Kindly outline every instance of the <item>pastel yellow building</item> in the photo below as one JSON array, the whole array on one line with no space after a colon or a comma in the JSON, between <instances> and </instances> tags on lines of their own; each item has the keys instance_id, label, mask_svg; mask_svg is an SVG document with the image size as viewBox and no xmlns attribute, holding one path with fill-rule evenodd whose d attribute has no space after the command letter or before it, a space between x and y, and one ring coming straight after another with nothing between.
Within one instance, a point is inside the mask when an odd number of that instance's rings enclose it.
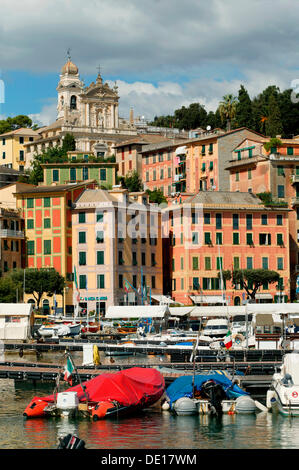
<instances>
[{"instance_id":1,"label":"pastel yellow building","mask_svg":"<svg viewBox=\"0 0 299 470\"><path fill-rule=\"evenodd\" d=\"M21 128L0 135L0 158L1 164L19 171L23 171L30 166L30 160L26 154L26 149L25 144L30 142L34 142L39 137L39 133L29 128Z\"/></svg>"},{"instance_id":2,"label":"pastel yellow building","mask_svg":"<svg viewBox=\"0 0 299 470\"><path fill-rule=\"evenodd\" d=\"M126 189L116 188L109 191L98 189L91 190L87 189L77 198L72 211L72 220L73 258L76 274L73 298L74 304L78 303L81 308L104 315L108 307L112 305L123 305L150 304L152 296L163 294L161 219L158 208L148 203L148 197L145 192L137 193L129 193Z\"/></svg>"}]
</instances>

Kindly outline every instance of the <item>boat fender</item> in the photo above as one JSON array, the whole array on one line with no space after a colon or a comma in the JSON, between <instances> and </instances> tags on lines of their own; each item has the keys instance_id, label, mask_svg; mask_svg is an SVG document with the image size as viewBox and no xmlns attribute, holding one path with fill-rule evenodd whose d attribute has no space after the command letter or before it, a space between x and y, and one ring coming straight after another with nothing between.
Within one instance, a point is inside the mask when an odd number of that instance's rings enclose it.
<instances>
[{"instance_id":1,"label":"boat fender","mask_svg":"<svg viewBox=\"0 0 299 470\"><path fill-rule=\"evenodd\" d=\"M107 401L105 402L101 401L103 402L98 402L92 410L92 417L93 421L96 421L100 419L104 418L109 408L110 409L114 407L114 406L112 403Z\"/></svg>"},{"instance_id":2,"label":"boat fender","mask_svg":"<svg viewBox=\"0 0 299 470\"><path fill-rule=\"evenodd\" d=\"M162 405L162 410L164 411L168 411L170 409L170 405L166 400Z\"/></svg>"},{"instance_id":3,"label":"boat fender","mask_svg":"<svg viewBox=\"0 0 299 470\"><path fill-rule=\"evenodd\" d=\"M269 390L267 391L266 400L266 406L269 411L272 407L272 406L276 400L275 399L275 392L273 390Z\"/></svg>"}]
</instances>

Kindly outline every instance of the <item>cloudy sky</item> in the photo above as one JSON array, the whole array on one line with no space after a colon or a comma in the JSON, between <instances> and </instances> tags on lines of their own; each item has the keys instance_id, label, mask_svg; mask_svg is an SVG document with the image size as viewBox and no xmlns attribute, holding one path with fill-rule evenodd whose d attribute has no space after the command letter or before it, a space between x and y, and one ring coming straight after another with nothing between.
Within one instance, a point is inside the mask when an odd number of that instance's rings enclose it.
<instances>
[{"instance_id":1,"label":"cloudy sky","mask_svg":"<svg viewBox=\"0 0 299 470\"><path fill-rule=\"evenodd\" d=\"M66 51L70 47L72 60L79 68L80 76L86 85L95 80L99 64L103 79L109 83L117 82L120 98L120 116L127 117L132 106L135 116L142 115L151 120L156 115L172 114L175 109L193 102L201 102L208 111L215 110L220 99L228 92L237 95L241 82L246 87L252 97L273 83L282 89L291 88L292 80L299 80L299 1L292 0L87 0L16 0L13 9L11 0L0 0L1 19L0 30L0 75L5 87L5 102L0 104L0 116L5 117L20 114L32 115L37 123L48 124L56 119L56 90L60 70L66 60Z\"/></svg>"}]
</instances>

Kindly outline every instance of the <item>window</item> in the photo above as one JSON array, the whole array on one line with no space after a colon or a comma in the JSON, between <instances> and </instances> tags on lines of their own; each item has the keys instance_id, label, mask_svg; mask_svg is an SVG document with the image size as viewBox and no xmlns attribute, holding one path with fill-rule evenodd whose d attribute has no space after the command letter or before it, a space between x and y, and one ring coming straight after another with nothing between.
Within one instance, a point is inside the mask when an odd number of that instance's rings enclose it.
<instances>
[{"instance_id":1,"label":"window","mask_svg":"<svg viewBox=\"0 0 299 470\"><path fill-rule=\"evenodd\" d=\"M72 95L70 101L70 109L73 110L77 108L77 99L75 95Z\"/></svg>"},{"instance_id":2,"label":"window","mask_svg":"<svg viewBox=\"0 0 299 470\"><path fill-rule=\"evenodd\" d=\"M152 288L155 289L156 287L156 281L155 276L151 276L151 280Z\"/></svg>"},{"instance_id":3,"label":"window","mask_svg":"<svg viewBox=\"0 0 299 470\"><path fill-rule=\"evenodd\" d=\"M97 231L96 239L97 243L104 243L104 232L102 231Z\"/></svg>"},{"instance_id":4,"label":"window","mask_svg":"<svg viewBox=\"0 0 299 470\"><path fill-rule=\"evenodd\" d=\"M145 252L142 252L141 255L141 262L144 267L146 264L146 256Z\"/></svg>"},{"instance_id":5,"label":"window","mask_svg":"<svg viewBox=\"0 0 299 470\"><path fill-rule=\"evenodd\" d=\"M213 153L213 143L210 143L209 146L209 152L210 154Z\"/></svg>"},{"instance_id":6,"label":"window","mask_svg":"<svg viewBox=\"0 0 299 470\"><path fill-rule=\"evenodd\" d=\"M2 145L5 145L6 143L6 139L4 138L2 138Z\"/></svg>"},{"instance_id":7,"label":"window","mask_svg":"<svg viewBox=\"0 0 299 470\"><path fill-rule=\"evenodd\" d=\"M211 258L209 257L205 257L205 270L211 270Z\"/></svg>"},{"instance_id":8,"label":"window","mask_svg":"<svg viewBox=\"0 0 299 470\"><path fill-rule=\"evenodd\" d=\"M282 166L277 166L277 175L280 176L285 176L284 169L284 167Z\"/></svg>"},{"instance_id":9,"label":"window","mask_svg":"<svg viewBox=\"0 0 299 470\"><path fill-rule=\"evenodd\" d=\"M97 275L97 288L100 289L104 289L105 287L105 278L104 274L101 274Z\"/></svg>"},{"instance_id":10,"label":"window","mask_svg":"<svg viewBox=\"0 0 299 470\"><path fill-rule=\"evenodd\" d=\"M217 229L221 229L222 227L222 214L216 213L216 227Z\"/></svg>"},{"instance_id":11,"label":"window","mask_svg":"<svg viewBox=\"0 0 299 470\"><path fill-rule=\"evenodd\" d=\"M76 181L76 168L71 168L70 171L70 181Z\"/></svg>"},{"instance_id":12,"label":"window","mask_svg":"<svg viewBox=\"0 0 299 470\"><path fill-rule=\"evenodd\" d=\"M239 172L236 172L235 175L236 178L235 179L236 182L239 182L240 179L239 174L240 176Z\"/></svg>"},{"instance_id":13,"label":"window","mask_svg":"<svg viewBox=\"0 0 299 470\"><path fill-rule=\"evenodd\" d=\"M132 284L134 288L137 288L137 275L133 275L132 278Z\"/></svg>"},{"instance_id":14,"label":"window","mask_svg":"<svg viewBox=\"0 0 299 470\"><path fill-rule=\"evenodd\" d=\"M58 182L59 180L59 171L58 169L54 169L53 172L53 182Z\"/></svg>"},{"instance_id":15,"label":"window","mask_svg":"<svg viewBox=\"0 0 299 470\"><path fill-rule=\"evenodd\" d=\"M87 276L85 275L79 275L79 288L82 289L86 289L87 287Z\"/></svg>"},{"instance_id":16,"label":"window","mask_svg":"<svg viewBox=\"0 0 299 470\"><path fill-rule=\"evenodd\" d=\"M28 241L27 244L27 254L30 255L34 255L35 253L35 242L33 241Z\"/></svg>"},{"instance_id":17,"label":"window","mask_svg":"<svg viewBox=\"0 0 299 470\"><path fill-rule=\"evenodd\" d=\"M47 254L51 254L51 240L44 240L44 252L45 256Z\"/></svg>"},{"instance_id":18,"label":"window","mask_svg":"<svg viewBox=\"0 0 299 470\"><path fill-rule=\"evenodd\" d=\"M202 172L205 172L206 166L206 164L204 163L202 163Z\"/></svg>"},{"instance_id":19,"label":"window","mask_svg":"<svg viewBox=\"0 0 299 470\"><path fill-rule=\"evenodd\" d=\"M268 223L268 218L267 214L262 214L261 219L261 224L263 225L267 225Z\"/></svg>"},{"instance_id":20,"label":"window","mask_svg":"<svg viewBox=\"0 0 299 470\"><path fill-rule=\"evenodd\" d=\"M86 243L86 232L79 232L79 243Z\"/></svg>"},{"instance_id":21,"label":"window","mask_svg":"<svg viewBox=\"0 0 299 470\"><path fill-rule=\"evenodd\" d=\"M246 241L247 245L248 245L252 246L253 244L253 234L251 233L247 233L246 236Z\"/></svg>"},{"instance_id":22,"label":"window","mask_svg":"<svg viewBox=\"0 0 299 470\"><path fill-rule=\"evenodd\" d=\"M85 251L83 252L79 252L79 265L86 265L86 253Z\"/></svg>"},{"instance_id":23,"label":"window","mask_svg":"<svg viewBox=\"0 0 299 470\"><path fill-rule=\"evenodd\" d=\"M210 161L209 169L210 171L213 170L213 161Z\"/></svg>"},{"instance_id":24,"label":"window","mask_svg":"<svg viewBox=\"0 0 299 470\"><path fill-rule=\"evenodd\" d=\"M240 267L240 261L239 257L234 257L233 259L233 263L234 269L239 269Z\"/></svg>"},{"instance_id":25,"label":"window","mask_svg":"<svg viewBox=\"0 0 299 470\"><path fill-rule=\"evenodd\" d=\"M96 216L96 222L98 223L102 223L104 218L104 214L102 213L97 213Z\"/></svg>"},{"instance_id":26,"label":"window","mask_svg":"<svg viewBox=\"0 0 299 470\"><path fill-rule=\"evenodd\" d=\"M262 268L264 269L268 269L269 264L268 259L268 257L262 257Z\"/></svg>"},{"instance_id":27,"label":"window","mask_svg":"<svg viewBox=\"0 0 299 470\"><path fill-rule=\"evenodd\" d=\"M239 233L233 233L233 244L235 245L239 245Z\"/></svg>"},{"instance_id":28,"label":"window","mask_svg":"<svg viewBox=\"0 0 299 470\"><path fill-rule=\"evenodd\" d=\"M180 259L180 265L182 271L184 268L184 259L182 256Z\"/></svg>"},{"instance_id":29,"label":"window","mask_svg":"<svg viewBox=\"0 0 299 470\"><path fill-rule=\"evenodd\" d=\"M24 150L20 150L19 153L19 159L20 161L24 161Z\"/></svg>"},{"instance_id":30,"label":"window","mask_svg":"<svg viewBox=\"0 0 299 470\"><path fill-rule=\"evenodd\" d=\"M253 258L251 257L247 257L246 260L246 268L249 269L253 269Z\"/></svg>"},{"instance_id":31,"label":"window","mask_svg":"<svg viewBox=\"0 0 299 470\"><path fill-rule=\"evenodd\" d=\"M233 229L235 230L239 229L239 215L237 214L233 214Z\"/></svg>"},{"instance_id":32,"label":"window","mask_svg":"<svg viewBox=\"0 0 299 470\"><path fill-rule=\"evenodd\" d=\"M283 270L283 259L282 257L278 257L277 260L277 270Z\"/></svg>"},{"instance_id":33,"label":"window","mask_svg":"<svg viewBox=\"0 0 299 470\"><path fill-rule=\"evenodd\" d=\"M277 245L282 246L284 245L283 238L283 234L277 234Z\"/></svg>"},{"instance_id":34,"label":"window","mask_svg":"<svg viewBox=\"0 0 299 470\"><path fill-rule=\"evenodd\" d=\"M248 230L252 230L252 223L253 219L252 214L246 214L246 229Z\"/></svg>"},{"instance_id":35,"label":"window","mask_svg":"<svg viewBox=\"0 0 299 470\"><path fill-rule=\"evenodd\" d=\"M33 229L34 227L34 219L27 219L27 229Z\"/></svg>"},{"instance_id":36,"label":"window","mask_svg":"<svg viewBox=\"0 0 299 470\"><path fill-rule=\"evenodd\" d=\"M24 143L24 137L19 137L19 143L22 144Z\"/></svg>"},{"instance_id":37,"label":"window","mask_svg":"<svg viewBox=\"0 0 299 470\"><path fill-rule=\"evenodd\" d=\"M237 160L241 160L241 152L239 149L237 152Z\"/></svg>"},{"instance_id":38,"label":"window","mask_svg":"<svg viewBox=\"0 0 299 470\"><path fill-rule=\"evenodd\" d=\"M2 154L2 158L5 159L6 157L6 155L4 151Z\"/></svg>"},{"instance_id":39,"label":"window","mask_svg":"<svg viewBox=\"0 0 299 470\"><path fill-rule=\"evenodd\" d=\"M181 290L184 290L184 278L181 278Z\"/></svg>"},{"instance_id":40,"label":"window","mask_svg":"<svg viewBox=\"0 0 299 470\"><path fill-rule=\"evenodd\" d=\"M199 290L199 279L198 277L194 277L193 280L193 290Z\"/></svg>"},{"instance_id":41,"label":"window","mask_svg":"<svg viewBox=\"0 0 299 470\"><path fill-rule=\"evenodd\" d=\"M192 266L193 270L198 270L199 268L198 257L193 257L192 260Z\"/></svg>"},{"instance_id":42,"label":"window","mask_svg":"<svg viewBox=\"0 0 299 470\"><path fill-rule=\"evenodd\" d=\"M44 226L45 230L47 228L51 228L51 219L49 218L45 218L44 221Z\"/></svg>"},{"instance_id":43,"label":"window","mask_svg":"<svg viewBox=\"0 0 299 470\"><path fill-rule=\"evenodd\" d=\"M293 155L294 152L292 151L294 150L293 147L287 147L287 155Z\"/></svg>"},{"instance_id":44,"label":"window","mask_svg":"<svg viewBox=\"0 0 299 470\"><path fill-rule=\"evenodd\" d=\"M285 192L284 185L278 185L277 188L277 194L278 198L284 198L285 196Z\"/></svg>"},{"instance_id":45,"label":"window","mask_svg":"<svg viewBox=\"0 0 299 470\"><path fill-rule=\"evenodd\" d=\"M86 213L84 212L79 212L78 218L78 222L81 223L85 223L86 221Z\"/></svg>"},{"instance_id":46,"label":"window","mask_svg":"<svg viewBox=\"0 0 299 470\"><path fill-rule=\"evenodd\" d=\"M100 180L102 180L106 181L106 169L104 168L105 169L100 169Z\"/></svg>"},{"instance_id":47,"label":"window","mask_svg":"<svg viewBox=\"0 0 299 470\"><path fill-rule=\"evenodd\" d=\"M259 234L259 244L262 245L271 245L271 234Z\"/></svg>"},{"instance_id":48,"label":"window","mask_svg":"<svg viewBox=\"0 0 299 470\"><path fill-rule=\"evenodd\" d=\"M82 170L82 179L84 180L88 180L89 174L88 169L87 167L83 167Z\"/></svg>"},{"instance_id":49,"label":"window","mask_svg":"<svg viewBox=\"0 0 299 470\"><path fill-rule=\"evenodd\" d=\"M222 245L222 233L220 232L216 232L216 244L218 245Z\"/></svg>"},{"instance_id":50,"label":"window","mask_svg":"<svg viewBox=\"0 0 299 470\"><path fill-rule=\"evenodd\" d=\"M254 149L250 148L248 150L248 157L251 158L252 158L253 154L253 150Z\"/></svg>"},{"instance_id":51,"label":"window","mask_svg":"<svg viewBox=\"0 0 299 470\"><path fill-rule=\"evenodd\" d=\"M210 218L211 220L210 216L210 213L204 213L204 224L210 224Z\"/></svg>"},{"instance_id":52,"label":"window","mask_svg":"<svg viewBox=\"0 0 299 470\"><path fill-rule=\"evenodd\" d=\"M221 257L217 257L216 260L216 269L219 270L223 268L223 258Z\"/></svg>"},{"instance_id":53,"label":"window","mask_svg":"<svg viewBox=\"0 0 299 470\"><path fill-rule=\"evenodd\" d=\"M248 170L248 179L252 179L252 170Z\"/></svg>"},{"instance_id":54,"label":"window","mask_svg":"<svg viewBox=\"0 0 299 470\"><path fill-rule=\"evenodd\" d=\"M28 198L27 201L27 208L33 208L34 206L34 199L32 198Z\"/></svg>"},{"instance_id":55,"label":"window","mask_svg":"<svg viewBox=\"0 0 299 470\"><path fill-rule=\"evenodd\" d=\"M198 244L198 232L192 232L192 244Z\"/></svg>"},{"instance_id":56,"label":"window","mask_svg":"<svg viewBox=\"0 0 299 470\"><path fill-rule=\"evenodd\" d=\"M103 265L104 263L104 251L97 251L97 265Z\"/></svg>"},{"instance_id":57,"label":"window","mask_svg":"<svg viewBox=\"0 0 299 470\"><path fill-rule=\"evenodd\" d=\"M123 275L121 274L119 274L119 288L122 289L123 287Z\"/></svg>"},{"instance_id":58,"label":"window","mask_svg":"<svg viewBox=\"0 0 299 470\"><path fill-rule=\"evenodd\" d=\"M281 215L277 215L276 218L276 223L278 226L282 226L283 224L283 216ZM297 220L298 218L298 211L297 213Z\"/></svg>"},{"instance_id":59,"label":"window","mask_svg":"<svg viewBox=\"0 0 299 470\"><path fill-rule=\"evenodd\" d=\"M205 232L204 235L204 240L206 245L210 245L211 243L211 236L210 232Z\"/></svg>"}]
</instances>

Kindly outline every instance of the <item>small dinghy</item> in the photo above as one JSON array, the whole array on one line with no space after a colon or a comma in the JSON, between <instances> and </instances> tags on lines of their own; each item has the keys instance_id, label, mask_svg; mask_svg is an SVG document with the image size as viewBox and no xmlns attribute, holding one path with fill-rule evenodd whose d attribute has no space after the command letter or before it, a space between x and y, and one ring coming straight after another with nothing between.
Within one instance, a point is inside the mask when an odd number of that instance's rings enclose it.
<instances>
[{"instance_id":1,"label":"small dinghy","mask_svg":"<svg viewBox=\"0 0 299 470\"><path fill-rule=\"evenodd\" d=\"M283 358L283 363L277 372L275 372L272 378L271 388L268 390L266 402L269 411L278 412L285 416L299 416L299 354L295 352L287 353Z\"/></svg>"},{"instance_id":2,"label":"small dinghy","mask_svg":"<svg viewBox=\"0 0 299 470\"><path fill-rule=\"evenodd\" d=\"M81 330L81 324L54 324L52 325L44 325L40 327L37 331L37 334L42 337L47 338L55 337L72 336L76 336L80 334Z\"/></svg>"},{"instance_id":3,"label":"small dinghy","mask_svg":"<svg viewBox=\"0 0 299 470\"><path fill-rule=\"evenodd\" d=\"M166 390L167 399L171 409L178 415L197 414L213 414L220 415L224 413L229 414L245 414L257 412L255 402L247 392L242 389L235 383L222 371L216 370L192 376L182 376L177 378Z\"/></svg>"},{"instance_id":4,"label":"small dinghy","mask_svg":"<svg viewBox=\"0 0 299 470\"><path fill-rule=\"evenodd\" d=\"M154 368L145 368L133 367L133 368L114 373L103 373L92 379L83 383L70 388L60 394L55 394L45 397L34 397L25 410L23 414L26 418L40 418L52 416L62 416L68 414L81 413L90 417L95 421L107 417L117 417L123 414L129 414L153 405L162 397L165 389L165 384L163 375Z\"/></svg>"}]
</instances>

